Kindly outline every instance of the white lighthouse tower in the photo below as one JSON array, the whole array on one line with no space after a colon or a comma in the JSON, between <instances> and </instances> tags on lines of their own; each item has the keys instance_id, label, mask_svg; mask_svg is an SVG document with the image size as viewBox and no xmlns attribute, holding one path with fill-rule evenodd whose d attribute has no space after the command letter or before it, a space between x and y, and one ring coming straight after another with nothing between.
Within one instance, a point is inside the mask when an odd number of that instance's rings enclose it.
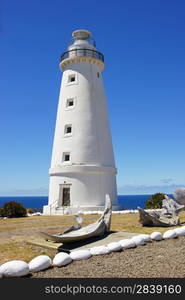
<instances>
[{"instance_id":1,"label":"white lighthouse tower","mask_svg":"<svg viewBox=\"0 0 185 300\"><path fill-rule=\"evenodd\" d=\"M49 171L50 178L49 193L49 200L48 205L44 207L43 214L72 214L84 210L99 210L104 208L105 200L105 195L109 194L113 205L117 205L116 171L107 109L102 77L102 72L104 68L104 56L96 50L95 42L91 37L91 33L86 30L77 30L72 33L73 40L70 43L66 52L61 57L60 68L63 72L58 108L51 163L51 167Z\"/></svg>"}]
</instances>

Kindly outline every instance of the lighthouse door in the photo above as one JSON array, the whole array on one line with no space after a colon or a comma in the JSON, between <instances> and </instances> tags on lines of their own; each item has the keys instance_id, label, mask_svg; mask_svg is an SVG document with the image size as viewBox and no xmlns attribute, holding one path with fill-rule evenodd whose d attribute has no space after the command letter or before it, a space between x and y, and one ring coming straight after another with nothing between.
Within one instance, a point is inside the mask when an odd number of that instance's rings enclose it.
<instances>
[{"instance_id":1,"label":"lighthouse door","mask_svg":"<svg viewBox=\"0 0 185 300\"><path fill-rule=\"evenodd\" d=\"M60 188L60 195L59 199L60 198L59 202L61 206L70 206L70 189L69 185L62 185Z\"/></svg>"}]
</instances>

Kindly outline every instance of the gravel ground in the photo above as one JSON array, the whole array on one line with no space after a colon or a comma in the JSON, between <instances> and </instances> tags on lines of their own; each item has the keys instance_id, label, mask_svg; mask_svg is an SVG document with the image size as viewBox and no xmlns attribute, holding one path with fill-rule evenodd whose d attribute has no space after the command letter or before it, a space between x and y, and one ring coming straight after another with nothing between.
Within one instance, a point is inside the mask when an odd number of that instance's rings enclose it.
<instances>
[{"instance_id":1,"label":"gravel ground","mask_svg":"<svg viewBox=\"0 0 185 300\"><path fill-rule=\"evenodd\" d=\"M42 272L34 273L32 277L41 278L41 277L50 278L58 277L59 278L84 278L88 277L103 278L125 278L129 277L134 278L148 278L156 277L160 278L164 277L175 278L185 278L185 237L179 237L179 238L148 243L144 246L139 246L134 249L128 249L124 251L112 253L108 254L109 255L93 256L89 260L75 261L65 267L57 268L58 267L51 268Z\"/></svg>"}]
</instances>

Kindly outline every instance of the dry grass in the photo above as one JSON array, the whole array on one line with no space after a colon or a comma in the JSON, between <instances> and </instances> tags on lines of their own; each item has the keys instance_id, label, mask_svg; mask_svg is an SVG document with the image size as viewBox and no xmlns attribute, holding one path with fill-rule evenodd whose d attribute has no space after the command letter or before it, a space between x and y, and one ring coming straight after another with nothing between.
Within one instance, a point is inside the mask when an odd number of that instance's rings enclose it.
<instances>
[{"instance_id":1,"label":"dry grass","mask_svg":"<svg viewBox=\"0 0 185 300\"><path fill-rule=\"evenodd\" d=\"M10 242L11 243L6 243L1 245L0 248L1 251L0 256L0 260L4 262L11 260L20 260L25 259L23 260L28 261L32 259L35 255L34 251L22 243Z\"/></svg>"},{"instance_id":2,"label":"dry grass","mask_svg":"<svg viewBox=\"0 0 185 300\"><path fill-rule=\"evenodd\" d=\"M153 232L154 231L159 231L162 233L166 231L166 230L171 228L167 227L143 227L139 222L139 215L137 214L124 214L126 215L116 214L118 215L113 215L111 227L111 230L116 231L124 231L138 233L145 233L149 234ZM180 216L180 220L181 224L185 223L185 212L181 212L179 216ZM180 226L175 226L177 227L172 227L175 228Z\"/></svg>"},{"instance_id":3,"label":"dry grass","mask_svg":"<svg viewBox=\"0 0 185 300\"><path fill-rule=\"evenodd\" d=\"M20 218L4 219L0 220L0 232L4 232L12 230L27 228L33 227L32 228L48 227L48 225L55 226L60 226L61 224L65 226L69 226L67 225L72 223L70 222L74 222L74 217L70 216L54 216L50 217L46 216L33 216L35 217Z\"/></svg>"},{"instance_id":4,"label":"dry grass","mask_svg":"<svg viewBox=\"0 0 185 300\"><path fill-rule=\"evenodd\" d=\"M25 242L10 242L8 243L2 244L0 247L0 262L4 263L5 262L12 260L23 260L27 262L28 262L36 256L39 255L44 254L53 257L55 253L51 250L45 249L39 248L41 247L36 247Z\"/></svg>"},{"instance_id":5,"label":"dry grass","mask_svg":"<svg viewBox=\"0 0 185 300\"><path fill-rule=\"evenodd\" d=\"M56 233L61 232L66 228L74 224L75 220L74 216L34 216L36 217L5 219L0 219L0 263L6 262L6 261L14 259L18 259L28 261L37 255L44 253L53 257L56 251L41 248L34 246L30 245L25 241L29 239L27 238L37 237L39 231L43 231L52 233ZM160 231L161 233L171 228L153 227L142 227L139 222L139 218L138 214L127 214L123 215L119 214L113 214L112 216L111 231L123 231L139 233L150 233L154 231ZM84 226L89 224L95 221L100 216L96 215L84 215ZM185 211L180 216L181 223L185 223Z\"/></svg>"}]
</instances>

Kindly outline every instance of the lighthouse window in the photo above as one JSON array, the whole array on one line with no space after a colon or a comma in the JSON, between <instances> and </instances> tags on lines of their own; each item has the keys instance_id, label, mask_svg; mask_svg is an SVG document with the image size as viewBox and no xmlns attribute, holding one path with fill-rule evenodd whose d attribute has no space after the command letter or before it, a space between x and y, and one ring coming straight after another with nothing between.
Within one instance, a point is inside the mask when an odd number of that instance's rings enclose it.
<instances>
[{"instance_id":1,"label":"lighthouse window","mask_svg":"<svg viewBox=\"0 0 185 300\"><path fill-rule=\"evenodd\" d=\"M71 126L67 126L66 131L66 133L71 133L72 129L72 127Z\"/></svg>"},{"instance_id":2,"label":"lighthouse window","mask_svg":"<svg viewBox=\"0 0 185 300\"><path fill-rule=\"evenodd\" d=\"M67 99L66 106L68 108L74 106L74 99Z\"/></svg>"},{"instance_id":3,"label":"lighthouse window","mask_svg":"<svg viewBox=\"0 0 185 300\"><path fill-rule=\"evenodd\" d=\"M101 73L97 72L97 76L99 79L100 74Z\"/></svg>"},{"instance_id":4,"label":"lighthouse window","mask_svg":"<svg viewBox=\"0 0 185 300\"><path fill-rule=\"evenodd\" d=\"M72 125L65 125L64 134L68 134L72 133Z\"/></svg>"},{"instance_id":5,"label":"lighthouse window","mask_svg":"<svg viewBox=\"0 0 185 300\"><path fill-rule=\"evenodd\" d=\"M69 83L74 82L75 82L76 79L75 74L73 74L69 76L68 81Z\"/></svg>"},{"instance_id":6,"label":"lighthouse window","mask_svg":"<svg viewBox=\"0 0 185 300\"><path fill-rule=\"evenodd\" d=\"M63 161L65 162L69 162L70 160L70 153L64 153L63 156Z\"/></svg>"},{"instance_id":7,"label":"lighthouse window","mask_svg":"<svg viewBox=\"0 0 185 300\"><path fill-rule=\"evenodd\" d=\"M71 155L67 154L65 156L65 161L69 161L70 160L70 156Z\"/></svg>"}]
</instances>

